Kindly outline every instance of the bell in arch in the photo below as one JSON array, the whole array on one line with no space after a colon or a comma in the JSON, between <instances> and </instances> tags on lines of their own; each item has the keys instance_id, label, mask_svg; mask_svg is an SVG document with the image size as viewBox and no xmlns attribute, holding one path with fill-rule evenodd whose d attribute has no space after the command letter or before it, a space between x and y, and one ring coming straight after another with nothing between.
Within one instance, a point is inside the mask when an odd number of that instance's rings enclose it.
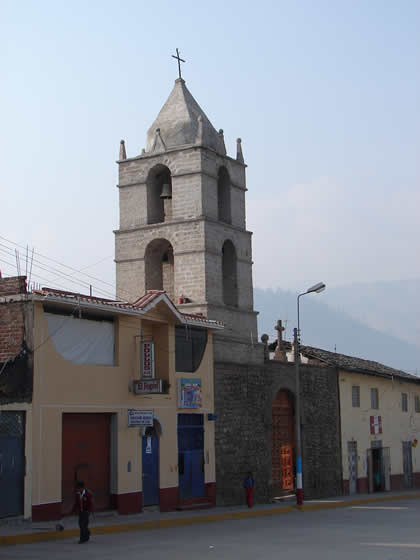
<instances>
[{"instance_id":1,"label":"bell in arch","mask_svg":"<svg viewBox=\"0 0 420 560\"><path fill-rule=\"evenodd\" d=\"M172 197L171 187L168 183L164 183L162 186L162 188L160 196L161 199L171 199Z\"/></svg>"}]
</instances>

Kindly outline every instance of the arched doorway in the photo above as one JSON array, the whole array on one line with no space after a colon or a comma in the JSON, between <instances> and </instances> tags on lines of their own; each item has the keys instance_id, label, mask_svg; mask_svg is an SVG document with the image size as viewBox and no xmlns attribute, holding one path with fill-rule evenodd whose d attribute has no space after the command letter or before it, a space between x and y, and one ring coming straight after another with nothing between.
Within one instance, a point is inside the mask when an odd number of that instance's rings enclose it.
<instances>
[{"instance_id":1,"label":"arched doorway","mask_svg":"<svg viewBox=\"0 0 420 560\"><path fill-rule=\"evenodd\" d=\"M164 290L172 300L174 297L174 258L172 245L165 239L155 239L148 244L145 253L145 278L146 290Z\"/></svg>"},{"instance_id":2,"label":"arched doorway","mask_svg":"<svg viewBox=\"0 0 420 560\"><path fill-rule=\"evenodd\" d=\"M295 425L294 399L290 392L286 390L280 390L277 394L272 404L272 493L274 497L283 495L288 492L293 491L294 487Z\"/></svg>"},{"instance_id":3,"label":"arched doorway","mask_svg":"<svg viewBox=\"0 0 420 560\"><path fill-rule=\"evenodd\" d=\"M142 490L143 494L142 499L143 506L150 506L159 504L159 438L161 434L161 428L158 421L154 419L154 425L146 428L142 441Z\"/></svg>"}]
</instances>

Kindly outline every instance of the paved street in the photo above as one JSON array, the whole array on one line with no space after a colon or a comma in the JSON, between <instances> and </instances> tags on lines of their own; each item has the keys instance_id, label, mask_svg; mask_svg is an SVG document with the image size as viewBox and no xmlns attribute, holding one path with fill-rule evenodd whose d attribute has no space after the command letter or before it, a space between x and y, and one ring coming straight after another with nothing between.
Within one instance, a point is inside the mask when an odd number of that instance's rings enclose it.
<instances>
[{"instance_id":1,"label":"paved street","mask_svg":"<svg viewBox=\"0 0 420 560\"><path fill-rule=\"evenodd\" d=\"M330 560L379 559L384 560L417 559L420 553L420 499L373 503L362 506L307 512L295 512L281 515L187 526L176 528L96 536L86 545L79 545L74 541L60 541L0 548L0 559L75 559L81 560L90 558L132 560L142 558L161 560L169 558L175 560L193 557L217 559L266 560L284 558L286 554L292 559Z\"/></svg>"}]
</instances>

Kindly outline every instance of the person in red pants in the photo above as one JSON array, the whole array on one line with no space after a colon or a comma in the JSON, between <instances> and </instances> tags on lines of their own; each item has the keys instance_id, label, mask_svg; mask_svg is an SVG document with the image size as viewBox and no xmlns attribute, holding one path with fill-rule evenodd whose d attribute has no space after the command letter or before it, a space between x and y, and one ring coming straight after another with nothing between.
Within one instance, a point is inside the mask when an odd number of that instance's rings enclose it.
<instances>
[{"instance_id":1,"label":"person in red pants","mask_svg":"<svg viewBox=\"0 0 420 560\"><path fill-rule=\"evenodd\" d=\"M253 505L253 490L255 483L255 481L253 477L252 472L248 472L243 484L245 491L246 499L246 503L250 509Z\"/></svg>"}]
</instances>

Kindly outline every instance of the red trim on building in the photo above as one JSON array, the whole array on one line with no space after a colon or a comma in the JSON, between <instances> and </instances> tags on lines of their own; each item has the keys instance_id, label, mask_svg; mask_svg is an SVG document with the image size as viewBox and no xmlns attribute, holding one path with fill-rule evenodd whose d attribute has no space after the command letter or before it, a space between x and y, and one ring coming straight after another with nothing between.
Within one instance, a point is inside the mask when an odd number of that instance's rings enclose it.
<instances>
[{"instance_id":1,"label":"red trim on building","mask_svg":"<svg viewBox=\"0 0 420 560\"><path fill-rule=\"evenodd\" d=\"M187 499L180 501L179 498L179 491L178 487L166 488L162 488L159 490L160 510L162 512L174 511L178 509L196 509L214 507L216 504L216 482L205 483L205 496L198 498Z\"/></svg>"},{"instance_id":2,"label":"red trim on building","mask_svg":"<svg viewBox=\"0 0 420 560\"><path fill-rule=\"evenodd\" d=\"M121 515L138 513L142 511L142 492L134 492L130 493L120 494L113 495L112 503L113 501L116 508Z\"/></svg>"},{"instance_id":3,"label":"red trim on building","mask_svg":"<svg viewBox=\"0 0 420 560\"><path fill-rule=\"evenodd\" d=\"M369 491L369 489L368 478L366 477L362 478L358 478L357 481L357 492L360 493L368 493Z\"/></svg>"},{"instance_id":4,"label":"red trim on building","mask_svg":"<svg viewBox=\"0 0 420 560\"><path fill-rule=\"evenodd\" d=\"M357 494L368 493L368 478L358 478L357 481ZM350 493L349 484L349 480L347 479L343 479L343 491L344 495L349 495Z\"/></svg>"},{"instance_id":5,"label":"red trim on building","mask_svg":"<svg viewBox=\"0 0 420 560\"><path fill-rule=\"evenodd\" d=\"M212 506L216 506L216 482L211 482L205 484L206 497L208 501L208 502L212 504Z\"/></svg>"},{"instance_id":6,"label":"red trim on building","mask_svg":"<svg viewBox=\"0 0 420 560\"><path fill-rule=\"evenodd\" d=\"M392 475L391 473L390 477L390 481L391 491L404 489L404 475L402 474L396 474Z\"/></svg>"},{"instance_id":7,"label":"red trim on building","mask_svg":"<svg viewBox=\"0 0 420 560\"><path fill-rule=\"evenodd\" d=\"M62 502L54 502L56 503L51 503L35 505L32 505L32 521L48 521L61 519L62 515Z\"/></svg>"},{"instance_id":8,"label":"red trim on building","mask_svg":"<svg viewBox=\"0 0 420 560\"><path fill-rule=\"evenodd\" d=\"M175 511L178 506L178 498L179 496L178 491L178 487L173 487L169 488L163 488L159 489L159 495L160 511L162 512Z\"/></svg>"}]
</instances>

